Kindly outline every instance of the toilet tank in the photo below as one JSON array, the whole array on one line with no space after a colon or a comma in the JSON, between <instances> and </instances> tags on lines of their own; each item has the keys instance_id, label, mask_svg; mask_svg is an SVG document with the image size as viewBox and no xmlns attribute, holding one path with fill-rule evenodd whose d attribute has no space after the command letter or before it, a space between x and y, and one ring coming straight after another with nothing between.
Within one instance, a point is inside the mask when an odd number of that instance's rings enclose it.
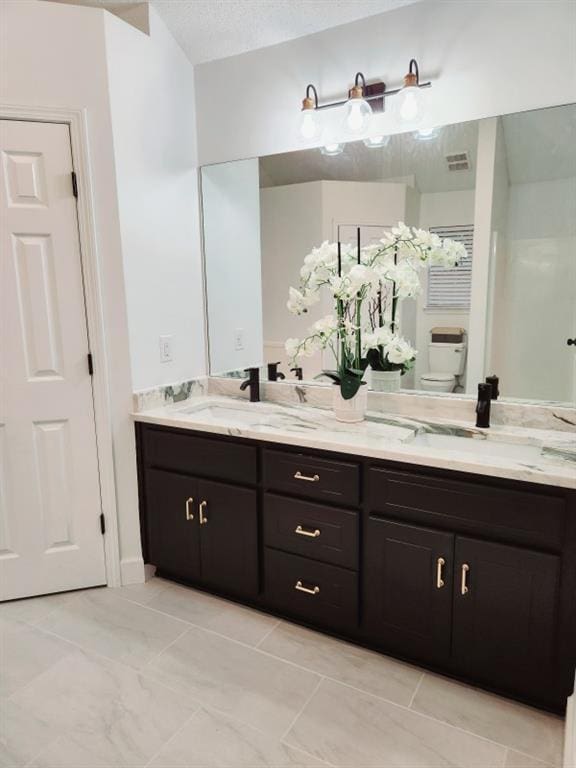
<instances>
[{"instance_id":1,"label":"toilet tank","mask_svg":"<svg viewBox=\"0 0 576 768\"><path fill-rule=\"evenodd\" d=\"M462 375L464 372L466 353L466 345L463 343L429 343L429 360L431 372L448 373L455 375Z\"/></svg>"}]
</instances>

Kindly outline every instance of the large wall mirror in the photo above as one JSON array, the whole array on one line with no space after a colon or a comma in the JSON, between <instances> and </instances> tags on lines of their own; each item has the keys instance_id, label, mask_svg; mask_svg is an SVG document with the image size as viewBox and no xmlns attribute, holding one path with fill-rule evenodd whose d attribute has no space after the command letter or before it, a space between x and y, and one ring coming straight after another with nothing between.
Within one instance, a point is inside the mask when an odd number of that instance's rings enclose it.
<instances>
[{"instance_id":1,"label":"large wall mirror","mask_svg":"<svg viewBox=\"0 0 576 768\"><path fill-rule=\"evenodd\" d=\"M295 377L285 352L285 340L304 336L309 325L332 309L320 301L303 316L293 316L287 308L289 286L297 286L304 257L324 241L355 243L359 231L362 245L376 243L399 221L462 242L466 254L454 268L429 267L420 272L419 294L402 302L397 316L402 334L418 352L413 367L402 376L402 389L475 394L477 383L489 374L499 375L502 397L572 403L576 402L576 104L445 126L433 131L392 135L371 146L362 141L321 149L313 149L202 167L202 187L210 367L211 375L242 375L246 367L263 366L276 361L288 381ZM330 363L324 350L300 360L303 380L314 380Z\"/></svg>"}]
</instances>

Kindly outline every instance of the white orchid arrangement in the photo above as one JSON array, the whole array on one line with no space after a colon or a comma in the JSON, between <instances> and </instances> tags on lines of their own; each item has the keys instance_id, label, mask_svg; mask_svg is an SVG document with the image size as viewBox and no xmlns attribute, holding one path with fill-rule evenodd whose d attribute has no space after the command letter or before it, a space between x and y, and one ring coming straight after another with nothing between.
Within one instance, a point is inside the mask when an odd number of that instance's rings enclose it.
<instances>
[{"instance_id":1,"label":"white orchid arrangement","mask_svg":"<svg viewBox=\"0 0 576 768\"><path fill-rule=\"evenodd\" d=\"M294 314L302 315L319 302L322 291L328 291L334 302L335 312L315 322L304 339L289 338L284 345L292 363L302 356L310 357L322 349L331 348L337 361L337 370L323 373L340 385L343 398L350 399L358 392L367 364L376 370L408 370L416 356L416 351L398 332L398 305L401 300L414 297L421 291L419 272L428 265L453 267L467 254L462 244L421 229L410 227L401 222L377 243L360 248L326 241L304 258L299 288L289 288L288 310Z\"/></svg>"}]
</instances>

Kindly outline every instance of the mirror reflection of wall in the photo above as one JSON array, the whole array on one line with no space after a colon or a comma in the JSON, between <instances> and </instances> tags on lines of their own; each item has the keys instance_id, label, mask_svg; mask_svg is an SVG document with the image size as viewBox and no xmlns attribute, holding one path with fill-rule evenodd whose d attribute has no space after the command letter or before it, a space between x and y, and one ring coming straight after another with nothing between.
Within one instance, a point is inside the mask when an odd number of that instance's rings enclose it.
<instances>
[{"instance_id":1,"label":"mirror reflection of wall","mask_svg":"<svg viewBox=\"0 0 576 768\"><path fill-rule=\"evenodd\" d=\"M500 228L495 228L492 254L489 320L490 334L486 352L487 366L501 375L503 396L568 402L576 400L576 357L567 344L567 339L576 335L576 105L504 116L501 120L501 149L498 155L498 168L502 214Z\"/></svg>"},{"instance_id":2,"label":"mirror reflection of wall","mask_svg":"<svg viewBox=\"0 0 576 768\"><path fill-rule=\"evenodd\" d=\"M202 170L211 367L212 374L280 361L280 371L292 379L284 344L291 337L303 338L309 325L333 311L328 298L312 307L305 317L291 315L286 308L289 286L297 286L304 256L325 240L355 243L359 227L362 245L373 243L400 221L462 242L468 255L453 270L435 266L421 271L421 294L401 304L400 333L419 351L413 369L402 377L402 388L474 394L478 383L489 373L499 374L503 396L574 402L576 354L565 342L576 333L576 105L561 107L446 126L424 135L411 133L389 136L381 147L366 146L362 141L345 144L341 153L330 157L317 148L207 167ZM335 367L331 352L321 352L301 360L304 380L313 380L323 369ZM239 301L229 294L245 283L248 299ZM237 329L244 329L245 343L238 349Z\"/></svg>"}]
</instances>

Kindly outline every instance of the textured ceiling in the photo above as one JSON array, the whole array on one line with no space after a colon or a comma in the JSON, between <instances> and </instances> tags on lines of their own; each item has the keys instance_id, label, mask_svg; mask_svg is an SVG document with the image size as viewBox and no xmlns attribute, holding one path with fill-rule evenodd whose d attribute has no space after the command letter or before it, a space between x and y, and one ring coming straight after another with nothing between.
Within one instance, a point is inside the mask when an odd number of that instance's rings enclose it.
<instances>
[{"instance_id":1,"label":"textured ceiling","mask_svg":"<svg viewBox=\"0 0 576 768\"><path fill-rule=\"evenodd\" d=\"M289 40L417 2L422 0L151 0L151 4L158 12L192 63L197 63L238 54ZM116 7L122 4L135 4L134 0L58 0L75 4L109 7Z\"/></svg>"}]
</instances>

